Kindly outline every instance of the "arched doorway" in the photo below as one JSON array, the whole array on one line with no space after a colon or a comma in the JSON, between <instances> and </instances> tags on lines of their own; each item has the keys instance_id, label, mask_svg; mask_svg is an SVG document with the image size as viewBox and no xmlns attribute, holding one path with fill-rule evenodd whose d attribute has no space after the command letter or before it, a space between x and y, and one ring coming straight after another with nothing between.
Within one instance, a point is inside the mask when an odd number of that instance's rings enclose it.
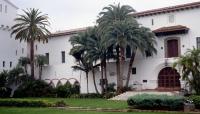
<instances>
[{"instance_id":1,"label":"arched doorway","mask_svg":"<svg viewBox=\"0 0 200 114\"><path fill-rule=\"evenodd\" d=\"M177 72L178 71L170 67L167 67L163 69L159 72L158 79L158 89L161 90L180 90L181 86L180 85L180 74Z\"/></svg>"}]
</instances>

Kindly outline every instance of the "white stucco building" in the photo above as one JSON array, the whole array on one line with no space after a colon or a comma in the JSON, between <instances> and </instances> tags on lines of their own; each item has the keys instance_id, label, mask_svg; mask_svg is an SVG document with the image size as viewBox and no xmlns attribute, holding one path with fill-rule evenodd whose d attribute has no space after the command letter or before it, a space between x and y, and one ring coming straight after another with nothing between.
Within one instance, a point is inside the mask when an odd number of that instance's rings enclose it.
<instances>
[{"instance_id":1,"label":"white stucco building","mask_svg":"<svg viewBox=\"0 0 200 114\"><path fill-rule=\"evenodd\" d=\"M14 36L11 36L11 28L14 24L14 18L16 18L18 8L13 4L10 1L6 0L0 0L0 71L4 70L8 70L14 67L15 67L18 62L19 57L28 55L27 54L26 51L26 47L27 47L25 43L20 43L14 39Z\"/></svg>"},{"instance_id":2,"label":"white stucco building","mask_svg":"<svg viewBox=\"0 0 200 114\"><path fill-rule=\"evenodd\" d=\"M180 75L177 71L172 69L172 65L176 58L185 53L187 49L200 46L200 33L199 29L200 23L200 2L192 3L169 7L157 9L150 10L133 14L137 21L143 26L150 28L156 35L156 39L157 43L156 48L158 53L153 55L144 56L138 51L134 62L130 81L130 85L137 89L144 90L148 89L169 90L180 90L180 88L184 88L184 83L181 79ZM69 41L70 37L78 32L86 30L83 28L81 29L77 29L58 32L54 33L46 44L40 43L35 43L35 54L41 54L46 55L49 59L49 65L44 67L43 74L42 78L48 82L52 82L56 86L59 80L64 83L69 79L72 83L76 80L80 82L81 86L81 91L82 93L86 92L86 78L84 72L78 71L74 71L71 66L75 65L75 61L73 57L69 55L70 50L72 47ZM4 19L0 18L0 43L5 42L2 44L9 43L5 45L1 45L0 52L0 62L6 61L6 65L13 60L13 66L15 63L19 56L24 56L20 53L23 48L26 53L26 48L25 44L20 44L16 41L10 38L10 27L13 23L13 18L15 17L17 8L12 4L6 0L0 0L0 15ZM114 62L107 62L107 68L108 83L117 83L116 74L116 67ZM93 76L89 76L89 92L95 92L92 77ZM99 90L100 88L100 69L96 69L96 80ZM129 59L127 59L124 70L124 80L126 75L128 67L128 63ZM10 13L12 14L10 18L5 17ZM4 11L7 4L7 12ZM0 70L4 69L0 64Z\"/></svg>"},{"instance_id":3,"label":"white stucco building","mask_svg":"<svg viewBox=\"0 0 200 114\"><path fill-rule=\"evenodd\" d=\"M150 28L155 33L157 37L156 39L157 43L156 47L157 51L157 56L156 54L147 56L143 56L139 51L137 52L133 67L130 83L130 86L136 87L137 89L141 89L146 90L146 89L171 90L180 90L180 88L184 88L184 83L181 79L180 75L177 71L172 69L172 65L178 56L183 55L187 49L199 46L199 38L200 34L199 30L200 22L198 21L200 17L200 2L192 3L169 7L140 12L133 14L139 23L146 27ZM76 34L84 29L73 30L63 31L58 33L54 33L53 37L49 41L49 43L45 44L37 44L37 53L42 54L49 53L49 66L46 67L43 73L43 79L53 79L55 84L58 80L64 78L68 79L71 78L76 78L81 84L81 92L86 92L86 78L84 72L77 71L73 71L71 66L75 65L75 61L72 56L68 55L71 48L70 42L68 42L70 36ZM108 83L116 83L116 67L114 62L108 62L107 67ZM90 76L89 81L89 88L90 92L95 92L93 84L92 76ZM98 68L96 71L97 78L96 80L99 90L100 88L100 72ZM124 70L124 80L126 75L128 67L128 58ZM62 56L65 56L65 62L62 61Z\"/></svg>"}]
</instances>

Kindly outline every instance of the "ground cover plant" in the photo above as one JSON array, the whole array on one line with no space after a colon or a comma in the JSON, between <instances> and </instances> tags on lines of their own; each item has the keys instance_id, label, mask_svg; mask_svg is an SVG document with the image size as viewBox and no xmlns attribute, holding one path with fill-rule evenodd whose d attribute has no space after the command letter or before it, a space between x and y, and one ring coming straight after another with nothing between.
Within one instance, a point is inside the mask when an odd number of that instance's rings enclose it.
<instances>
[{"instance_id":1,"label":"ground cover plant","mask_svg":"<svg viewBox=\"0 0 200 114\"><path fill-rule=\"evenodd\" d=\"M184 97L176 96L160 95L143 94L139 95L137 95L129 98L127 102L128 102L128 105L134 108L142 109L157 110L183 110L184 102Z\"/></svg>"}]
</instances>

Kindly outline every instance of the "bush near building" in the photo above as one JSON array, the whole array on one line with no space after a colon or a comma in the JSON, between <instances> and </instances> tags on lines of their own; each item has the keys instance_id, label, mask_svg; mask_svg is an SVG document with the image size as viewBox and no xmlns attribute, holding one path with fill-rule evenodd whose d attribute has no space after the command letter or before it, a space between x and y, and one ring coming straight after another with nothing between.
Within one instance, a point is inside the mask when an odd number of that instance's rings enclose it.
<instances>
[{"instance_id":1,"label":"bush near building","mask_svg":"<svg viewBox=\"0 0 200 114\"><path fill-rule=\"evenodd\" d=\"M160 95L143 94L139 95L137 95L129 98L128 101L127 100L129 106L133 108L149 110L183 110L184 104L184 97L176 96Z\"/></svg>"},{"instance_id":2,"label":"bush near building","mask_svg":"<svg viewBox=\"0 0 200 114\"><path fill-rule=\"evenodd\" d=\"M191 95L193 96L189 96L189 97L185 99L192 101L194 103L195 107L195 108L200 109L200 96L198 95Z\"/></svg>"}]
</instances>

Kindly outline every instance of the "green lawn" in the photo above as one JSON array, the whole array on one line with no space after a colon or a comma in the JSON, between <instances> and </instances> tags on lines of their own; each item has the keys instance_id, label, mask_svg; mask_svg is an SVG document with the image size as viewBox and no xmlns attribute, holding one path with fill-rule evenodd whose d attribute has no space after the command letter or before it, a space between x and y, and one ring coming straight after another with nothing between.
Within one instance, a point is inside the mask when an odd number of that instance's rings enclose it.
<instances>
[{"instance_id":1,"label":"green lawn","mask_svg":"<svg viewBox=\"0 0 200 114\"><path fill-rule=\"evenodd\" d=\"M93 112L89 111L91 112L79 111L69 111L61 109L57 109L43 108L2 108L4 107L0 108L0 114L170 114L168 113L158 113L152 112L154 113L146 112L126 112L128 113L122 112L118 112L120 113L116 112ZM183 114L181 113L169 113L172 114Z\"/></svg>"},{"instance_id":2,"label":"green lawn","mask_svg":"<svg viewBox=\"0 0 200 114\"><path fill-rule=\"evenodd\" d=\"M27 98L30 99L45 100L50 102L54 102L62 100L65 101L66 104L72 107L83 107L98 108L107 108L120 109L124 109L128 107L127 102L125 101L112 101L104 99L75 99L59 98Z\"/></svg>"}]
</instances>

